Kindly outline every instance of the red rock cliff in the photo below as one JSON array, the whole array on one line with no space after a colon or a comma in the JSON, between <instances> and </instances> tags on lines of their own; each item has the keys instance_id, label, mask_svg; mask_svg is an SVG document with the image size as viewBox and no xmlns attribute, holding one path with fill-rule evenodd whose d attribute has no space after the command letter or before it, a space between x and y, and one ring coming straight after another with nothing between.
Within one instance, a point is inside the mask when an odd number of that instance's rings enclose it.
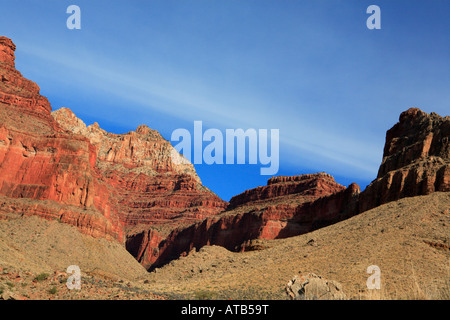
<instances>
[{"instance_id":1,"label":"red rock cliff","mask_svg":"<svg viewBox=\"0 0 450 320\"><path fill-rule=\"evenodd\" d=\"M427 194L438 191L450 192L450 117L442 117L434 113L428 114L414 107L402 113L398 123L387 132L383 158L377 178L361 194L358 185L352 184L347 188L337 185L332 177L326 174L305 175L290 177L276 177L269 179L267 186L259 187L249 190L232 198L227 211L218 217L208 219L184 229L174 230L163 244L158 257L151 267L157 267L194 249L198 249L205 245L219 245L231 250L245 250L252 239L272 239L289 237L309 232L342 220L385 203L407 197Z\"/></svg>"},{"instance_id":2,"label":"red rock cliff","mask_svg":"<svg viewBox=\"0 0 450 320\"><path fill-rule=\"evenodd\" d=\"M96 124L88 127L69 110L64 108L52 113L48 100L39 94L40 88L34 83L26 79L15 69L14 56L15 46L10 39L0 36L0 195L5 202L0 209L0 215L5 218L9 210L16 208L26 215L36 215L49 219L58 219L63 222L77 226L80 231L91 235L121 241L139 260L147 261L157 248L161 240L176 227L192 224L224 210L227 204L202 185L191 163L173 161L174 148L159 133L145 126L138 127L136 131L123 134L114 134L104 131Z\"/></svg>"},{"instance_id":3,"label":"red rock cliff","mask_svg":"<svg viewBox=\"0 0 450 320\"><path fill-rule=\"evenodd\" d=\"M385 203L402 198L428 194L438 191L450 191L450 116L442 117L435 113L428 114L416 108L411 108L400 115L399 122L387 132L382 162L380 166L377 178L365 189L360 198L360 213Z\"/></svg>"},{"instance_id":4,"label":"red rock cliff","mask_svg":"<svg viewBox=\"0 0 450 320\"><path fill-rule=\"evenodd\" d=\"M232 198L228 210L218 216L209 218L186 228L180 228L172 232L163 243L159 251L159 256L154 256L155 260L151 264L143 266L153 268L163 265L169 261L187 253L194 249L198 249L206 245L219 245L233 251L246 250L250 240L257 239L279 239L302 234L347 218L356 213L357 197L360 191L358 186L354 184L347 188L335 182L332 176L325 173L319 173L288 177L277 177L269 179L267 186L261 187L246 191L242 194Z\"/></svg>"},{"instance_id":5,"label":"red rock cliff","mask_svg":"<svg viewBox=\"0 0 450 320\"><path fill-rule=\"evenodd\" d=\"M123 134L108 133L97 124L87 126L68 109L63 108L52 113L49 101L39 94L40 88L15 69L14 45L10 39L0 36L0 219L9 218L10 212L19 212L23 215L35 215L48 219L56 219L75 226L82 232L92 236L118 240L124 244L130 253L147 268L157 267L196 248L214 244L236 251L249 249L251 239L276 239L299 235L337 222L387 202L410 196L426 194L437 191L450 191L450 118L411 109L402 113L398 123L387 132L383 160L376 179L361 194L358 185L352 184L347 188L336 183L332 176L324 173L270 178L266 186L254 188L232 198L229 205L203 186L192 165L184 161L174 161L174 155L178 156L171 145L156 131L144 126Z\"/></svg>"},{"instance_id":6,"label":"red rock cliff","mask_svg":"<svg viewBox=\"0 0 450 320\"><path fill-rule=\"evenodd\" d=\"M221 212L228 204L202 185L192 164L186 161L179 163L171 158L176 150L158 132L143 125L138 127L136 131L120 134L109 133L99 127L97 123L87 126L68 109L63 108L51 113L57 122L69 132L87 137L96 150L96 167L99 173L99 180L108 187L108 202L98 206L107 205L118 215L126 235L126 247L141 263L146 264L157 256L159 244L173 229L194 223Z\"/></svg>"},{"instance_id":7,"label":"red rock cliff","mask_svg":"<svg viewBox=\"0 0 450 320\"><path fill-rule=\"evenodd\" d=\"M14 54L15 46L10 39L0 37L0 186L0 194L6 199L1 211L6 212L11 203L25 215L37 215L48 218L59 219L74 225L87 234L100 237L121 239L121 225L113 217L108 220L94 206L96 184L96 175L94 167L96 155L95 149L86 138L65 133L51 116L51 108L48 100L39 94L40 88L34 83L26 79L15 69ZM20 201L20 199L47 200L51 202Z\"/></svg>"}]
</instances>

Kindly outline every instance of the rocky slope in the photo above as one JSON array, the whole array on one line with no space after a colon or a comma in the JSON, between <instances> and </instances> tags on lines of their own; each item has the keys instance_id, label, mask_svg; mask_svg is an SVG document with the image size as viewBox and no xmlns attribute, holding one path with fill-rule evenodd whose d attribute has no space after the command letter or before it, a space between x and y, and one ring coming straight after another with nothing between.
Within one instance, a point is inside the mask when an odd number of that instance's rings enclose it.
<instances>
[{"instance_id":1,"label":"rocky slope","mask_svg":"<svg viewBox=\"0 0 450 320\"><path fill-rule=\"evenodd\" d=\"M168 299L158 294L151 293L148 286L144 286L144 282L147 272L120 243L100 238L94 238L79 232L76 227L55 220L51 221L34 216L28 217L23 217L18 213L10 213L9 220L0 220L0 300L66 300L90 300L159 299ZM80 268L81 276L81 289L68 290L66 283L71 274L66 272L69 265L76 265Z\"/></svg>"},{"instance_id":2,"label":"rocky slope","mask_svg":"<svg viewBox=\"0 0 450 320\"><path fill-rule=\"evenodd\" d=\"M185 295L193 294L200 292L211 299L286 299L285 286L296 275L303 273L313 273L342 284L342 288L349 299L450 299L450 192L436 192L429 195L403 198L380 206L332 225L301 235L284 239L267 240L261 239L254 241L254 250L243 252L231 252L220 246L205 246L198 251L193 250L187 255L149 273L148 278L153 285L154 290L169 290ZM365 284L369 276L366 269L373 264L381 269L381 290L369 290Z\"/></svg>"},{"instance_id":3,"label":"rocky slope","mask_svg":"<svg viewBox=\"0 0 450 320\"><path fill-rule=\"evenodd\" d=\"M37 274L44 273L51 273L55 271L65 272L68 266L73 265L79 266L82 272L107 276L111 278L118 278L132 280L143 277L146 273L145 269L127 252L121 244L116 241L111 241L101 238L94 238L79 232L76 227L54 220L43 219L37 216L23 217L18 214L13 214L6 220L0 220L0 266L24 272L29 271Z\"/></svg>"}]
</instances>

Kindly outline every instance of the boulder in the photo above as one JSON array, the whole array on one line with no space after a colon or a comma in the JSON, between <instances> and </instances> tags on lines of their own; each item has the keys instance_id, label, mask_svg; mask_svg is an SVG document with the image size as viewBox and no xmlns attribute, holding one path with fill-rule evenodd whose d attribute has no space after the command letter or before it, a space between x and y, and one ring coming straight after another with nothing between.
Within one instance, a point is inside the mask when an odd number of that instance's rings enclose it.
<instances>
[{"instance_id":1,"label":"boulder","mask_svg":"<svg viewBox=\"0 0 450 320\"><path fill-rule=\"evenodd\" d=\"M342 290L342 285L338 282L325 279L313 273L302 273L297 275L287 283L285 289L288 299L293 300L344 300L348 298Z\"/></svg>"}]
</instances>

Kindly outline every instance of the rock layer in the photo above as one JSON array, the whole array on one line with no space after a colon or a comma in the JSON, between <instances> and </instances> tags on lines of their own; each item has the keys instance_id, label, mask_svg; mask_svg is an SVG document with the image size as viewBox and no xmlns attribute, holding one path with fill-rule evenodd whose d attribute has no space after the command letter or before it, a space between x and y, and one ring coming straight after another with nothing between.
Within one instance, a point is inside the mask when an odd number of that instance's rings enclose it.
<instances>
[{"instance_id":1,"label":"rock layer","mask_svg":"<svg viewBox=\"0 0 450 320\"><path fill-rule=\"evenodd\" d=\"M99 217L105 214L104 208L96 208L96 191L100 186L97 180L97 173L94 167L96 159L95 147L84 137L66 133L50 115L51 108L48 100L39 93L40 89L35 83L26 79L15 69L14 56L15 47L11 40L4 37L0 37L0 105L0 195L6 196L3 209L8 202L15 203L13 207L26 215L36 215L47 218L63 220L78 227L82 231L93 236L122 240L122 228L117 218L113 216L109 217L109 223ZM27 199L51 201L31 205ZM67 206L63 209L60 205Z\"/></svg>"},{"instance_id":2,"label":"rock layer","mask_svg":"<svg viewBox=\"0 0 450 320\"><path fill-rule=\"evenodd\" d=\"M232 198L228 204L202 185L191 163L185 161L159 133L146 126L139 126L137 130L122 134L107 133L97 123L87 126L68 109L63 108L52 113L49 101L39 93L41 89L33 82L26 79L15 68L14 43L9 39L0 36L0 219L9 219L11 211L26 216L34 215L47 219L54 219L75 226L84 234L120 241L137 260L150 269L163 265L173 259L206 245L218 245L234 251L257 250L254 239L279 239L302 234L332 224L390 201L440 191L450 191L450 117L442 117L434 113L428 114L414 108L401 113L398 123L387 132L383 158L377 177L362 193L356 184L345 187L335 182L332 176L325 173L275 177L268 180L267 185L248 190Z\"/></svg>"},{"instance_id":3,"label":"rock layer","mask_svg":"<svg viewBox=\"0 0 450 320\"><path fill-rule=\"evenodd\" d=\"M385 203L407 197L429 194L438 191L450 191L450 116L442 117L435 113L428 114L416 108L411 108L400 115L399 122L387 132L383 158L377 177L361 194L359 207L361 212L371 209Z\"/></svg>"},{"instance_id":4,"label":"rock layer","mask_svg":"<svg viewBox=\"0 0 450 320\"><path fill-rule=\"evenodd\" d=\"M0 93L0 103L7 105L13 105L17 108L21 108L21 112L32 114L43 119L49 119L51 108L49 101L44 97L39 94L40 90L39 86L33 82L24 78L20 72L15 69L15 56L14 52L16 48L14 44L10 39L0 36L0 84L1 88Z\"/></svg>"},{"instance_id":5,"label":"rock layer","mask_svg":"<svg viewBox=\"0 0 450 320\"><path fill-rule=\"evenodd\" d=\"M355 214L357 196L360 191L357 185L353 184L347 188L335 182L331 175L324 173L320 173L289 177L280 177L269 179L267 186L249 190L230 200L230 205L226 212L185 228L180 228L173 231L162 244L159 255L152 265L143 265L152 268L161 266L171 260L188 253L193 249L199 249L206 245L218 245L233 251L240 251L251 250L251 240L258 239L277 239L289 237L309 232L318 228L343 220ZM248 195L248 201L244 201Z\"/></svg>"},{"instance_id":6,"label":"rock layer","mask_svg":"<svg viewBox=\"0 0 450 320\"><path fill-rule=\"evenodd\" d=\"M139 259L145 262L153 255L163 237L176 227L188 225L223 211L227 204L209 190L203 186L192 165L186 161L173 161L174 149L159 133L145 126L139 126L136 131L125 134L112 134L103 130L96 124L87 126L68 109L64 108L51 113L51 106L47 99L39 94L40 89L35 83L24 78L15 68L14 45L10 39L0 36L0 117L0 193L4 202L0 214L5 219L9 210L20 210L23 215L34 215L49 219L58 219L62 222L77 226L80 231L93 236L119 240Z\"/></svg>"},{"instance_id":7,"label":"rock layer","mask_svg":"<svg viewBox=\"0 0 450 320\"><path fill-rule=\"evenodd\" d=\"M302 194L302 195L306 196L310 195L314 197L324 196L344 189L346 188L335 183L334 179L331 175L324 173L317 174L308 174L293 176L280 176L270 178L267 182L267 186L263 186L248 190L238 195L233 197L230 201L229 209L237 207L243 204L248 204L252 202L259 202L267 200L271 201L281 196L296 195Z\"/></svg>"},{"instance_id":8,"label":"rock layer","mask_svg":"<svg viewBox=\"0 0 450 320\"><path fill-rule=\"evenodd\" d=\"M69 132L87 137L96 150L96 167L99 172L99 178L108 188L108 205L119 217L126 235L125 247L141 264L148 265L158 257L159 244L173 229L186 226L217 214L225 209L227 203L203 186L192 164L186 161L178 162L172 159L175 149L158 132L143 125L138 127L136 131L120 134L109 133L99 127L97 123L87 126L68 109L62 108L51 114L61 126Z\"/></svg>"},{"instance_id":9,"label":"rock layer","mask_svg":"<svg viewBox=\"0 0 450 320\"><path fill-rule=\"evenodd\" d=\"M226 213L212 219L208 219L184 229L175 230L162 245L158 259L153 263L154 268L191 251L206 245L219 245L231 250L253 250L255 246L252 240L285 238L306 233L348 218L383 204L403 198L424 195L439 191L446 192L450 191L450 116L442 117L434 113L428 114L416 108L411 108L400 115L399 122L387 132L383 160L376 178L361 194L358 185L352 184L347 188L333 184L334 179L327 174L305 175L289 177L276 177L269 179L267 186L252 189L232 198Z\"/></svg>"}]
</instances>

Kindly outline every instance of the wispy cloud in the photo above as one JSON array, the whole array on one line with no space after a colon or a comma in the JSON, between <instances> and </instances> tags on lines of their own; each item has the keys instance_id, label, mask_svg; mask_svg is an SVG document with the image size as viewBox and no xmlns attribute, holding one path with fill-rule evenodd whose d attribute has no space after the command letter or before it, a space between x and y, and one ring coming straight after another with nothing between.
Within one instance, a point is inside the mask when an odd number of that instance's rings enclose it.
<instances>
[{"instance_id":1,"label":"wispy cloud","mask_svg":"<svg viewBox=\"0 0 450 320\"><path fill-rule=\"evenodd\" d=\"M228 128L280 128L280 144L289 149L290 158L280 160L295 165L306 159L319 159L321 163L332 162L334 167L345 167L344 171L356 170L365 177L373 177L379 164L381 151L379 145L369 143L358 138L358 135L346 136L318 123L308 123L308 116L293 119L289 112L278 112L280 107L250 93L244 95L239 91L234 95L229 92L222 92L214 87L209 87L202 80L174 73L169 74L151 73L143 76L142 71L135 70L132 66L117 62L110 61L105 57L95 57L91 59L82 59L78 56L63 53L56 48L49 49L21 44L21 50L27 54L58 66L60 73L52 75L57 82L63 75L80 86L98 89L99 95L104 92L131 103L125 107L137 111L143 108L147 111L157 110L178 118L203 120L209 127ZM115 68L110 67L115 64Z\"/></svg>"}]
</instances>

